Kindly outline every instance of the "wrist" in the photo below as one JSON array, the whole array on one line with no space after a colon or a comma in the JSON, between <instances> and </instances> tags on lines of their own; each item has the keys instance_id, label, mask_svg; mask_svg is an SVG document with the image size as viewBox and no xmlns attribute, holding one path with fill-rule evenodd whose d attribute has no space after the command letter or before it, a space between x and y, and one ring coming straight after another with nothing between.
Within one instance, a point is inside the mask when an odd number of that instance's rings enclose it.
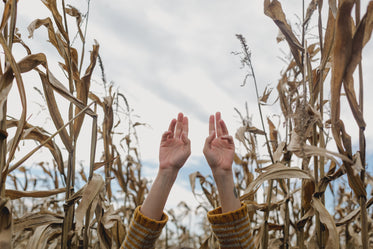
<instances>
[{"instance_id":1,"label":"wrist","mask_svg":"<svg viewBox=\"0 0 373 249\"><path fill-rule=\"evenodd\" d=\"M172 167L165 168L160 166L158 172L157 177L165 178L172 181L176 180L176 178L178 174L179 169Z\"/></svg>"},{"instance_id":2,"label":"wrist","mask_svg":"<svg viewBox=\"0 0 373 249\"><path fill-rule=\"evenodd\" d=\"M233 178L233 175L232 168L227 169L227 168L224 169L220 168L215 168L217 169L212 169L212 173L215 179L216 178Z\"/></svg>"}]
</instances>

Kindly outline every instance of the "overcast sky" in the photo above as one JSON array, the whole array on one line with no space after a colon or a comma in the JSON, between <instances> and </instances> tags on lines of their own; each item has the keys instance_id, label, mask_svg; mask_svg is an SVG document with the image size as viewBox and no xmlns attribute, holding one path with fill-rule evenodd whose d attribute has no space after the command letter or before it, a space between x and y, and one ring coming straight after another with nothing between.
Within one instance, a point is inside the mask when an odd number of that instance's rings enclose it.
<instances>
[{"instance_id":1,"label":"overcast sky","mask_svg":"<svg viewBox=\"0 0 373 249\"><path fill-rule=\"evenodd\" d=\"M278 30L272 20L263 14L263 1L255 0L250 1L244 0L227 1L219 0L183 0L179 1L163 0L156 1L102 0L91 0L87 37L87 51L91 48L94 38L98 41L107 79L114 82L122 90L136 114L140 116L139 121L147 123L149 126L139 129L141 155L145 163L152 165L147 173L156 172L159 140L161 135L178 112L182 112L190 118L190 137L192 141L192 156L190 164L196 167L201 162L202 148L208 129L208 115L220 110L232 135L241 123L233 108L235 107L243 112L247 101L254 125L260 127L253 82L249 80L246 86L241 87L246 71L241 69L240 58L230 53L241 50L240 44L234 35L243 33L252 52L252 60L261 95L266 86L276 87L280 72L286 65L277 57L283 57L283 53L276 41ZM365 98L365 115L367 123L367 152L371 151L369 144L373 141L372 123L369 106L373 105L373 100L369 97L373 90L371 69L373 64L372 40L365 50L364 68L366 85ZM46 17L48 13L43 5L37 0L19 1L20 28L25 27L36 18ZM301 1L297 0L281 1L291 25L295 26L301 13ZM42 52L46 45L34 43L44 35L45 31L38 31L33 41L27 39L27 32L21 30L24 40L34 46L33 52ZM85 14L87 1L72 0L67 2L79 8ZM271 107L264 107L265 115L279 114L278 103ZM350 126L357 131L355 123L351 118ZM363 1L362 8L365 12L367 1ZM352 136L358 138L354 130ZM278 94L274 93L272 102ZM186 190L179 185L178 188Z\"/></svg>"}]
</instances>

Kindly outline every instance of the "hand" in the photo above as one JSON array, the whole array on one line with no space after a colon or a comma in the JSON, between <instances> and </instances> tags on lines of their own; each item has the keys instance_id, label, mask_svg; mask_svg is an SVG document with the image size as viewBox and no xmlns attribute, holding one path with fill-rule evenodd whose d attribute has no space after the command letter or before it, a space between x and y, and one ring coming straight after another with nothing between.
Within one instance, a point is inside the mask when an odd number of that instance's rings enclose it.
<instances>
[{"instance_id":1,"label":"hand","mask_svg":"<svg viewBox=\"0 0 373 249\"><path fill-rule=\"evenodd\" d=\"M232 170L235 148L233 139L229 134L225 123L221 118L220 112L216 112L215 117L211 114L209 121L209 135L206 139L203 151L207 161L211 169L218 189L222 212L224 213L239 209L241 205L234 183Z\"/></svg>"},{"instance_id":2,"label":"hand","mask_svg":"<svg viewBox=\"0 0 373 249\"><path fill-rule=\"evenodd\" d=\"M229 135L225 122L221 118L220 112L218 112L214 115L211 115L209 119L209 135L206 139L204 147L203 152L210 167L214 175L217 174L224 174L228 173L232 174L232 167L234 156L235 148L232 136Z\"/></svg>"},{"instance_id":3,"label":"hand","mask_svg":"<svg viewBox=\"0 0 373 249\"><path fill-rule=\"evenodd\" d=\"M170 124L168 130L162 136L160 147L159 155L159 159L160 165L159 167L160 171L166 171L177 172L184 164L191 153L191 144L188 138L188 118L181 113L179 113L177 119L173 119Z\"/></svg>"}]
</instances>

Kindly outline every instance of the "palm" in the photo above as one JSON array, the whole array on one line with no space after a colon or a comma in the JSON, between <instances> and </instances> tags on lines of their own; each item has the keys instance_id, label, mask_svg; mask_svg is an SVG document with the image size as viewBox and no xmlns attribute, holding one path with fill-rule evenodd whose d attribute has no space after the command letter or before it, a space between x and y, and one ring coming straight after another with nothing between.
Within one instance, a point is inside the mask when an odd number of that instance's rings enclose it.
<instances>
[{"instance_id":1,"label":"palm","mask_svg":"<svg viewBox=\"0 0 373 249\"><path fill-rule=\"evenodd\" d=\"M190 153L190 147L189 145L184 143L181 139L174 138L170 138L165 141L162 141L160 147L159 155L160 165L164 167L172 167L172 166L180 169L187 159Z\"/></svg>"},{"instance_id":2,"label":"palm","mask_svg":"<svg viewBox=\"0 0 373 249\"><path fill-rule=\"evenodd\" d=\"M191 153L190 142L188 138L188 120L186 116L185 118L181 112L178 116L177 120L172 120L169 127L168 131L163 134L160 146L159 156L160 166L161 169L174 169L178 170L182 167Z\"/></svg>"},{"instance_id":3,"label":"palm","mask_svg":"<svg viewBox=\"0 0 373 249\"><path fill-rule=\"evenodd\" d=\"M213 140L211 144L210 149L205 152L208 162L211 167L218 168L220 168L224 170L230 170L233 162L234 152L234 145L229 143L228 141L218 137Z\"/></svg>"},{"instance_id":4,"label":"palm","mask_svg":"<svg viewBox=\"0 0 373 249\"><path fill-rule=\"evenodd\" d=\"M210 116L209 125L209 129L210 135L207 137L204 148L204 153L207 161L213 171L219 170L226 171L231 171L234 157L234 152L235 148L233 138L229 136L227 128L224 122L221 118L220 113L216 113L216 118L212 115Z\"/></svg>"}]
</instances>

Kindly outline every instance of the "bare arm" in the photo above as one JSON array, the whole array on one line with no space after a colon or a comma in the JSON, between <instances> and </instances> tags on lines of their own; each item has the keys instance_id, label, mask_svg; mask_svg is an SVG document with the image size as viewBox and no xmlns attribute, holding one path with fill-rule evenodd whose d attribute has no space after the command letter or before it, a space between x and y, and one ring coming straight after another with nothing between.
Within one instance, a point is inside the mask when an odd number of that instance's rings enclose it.
<instances>
[{"instance_id":1,"label":"bare arm","mask_svg":"<svg viewBox=\"0 0 373 249\"><path fill-rule=\"evenodd\" d=\"M188 138L188 118L181 113L179 113L178 118L171 121L169 128L162 136L159 153L159 168L157 176L151 188L149 193L141 207L141 213L150 218L156 220L160 220L162 217L164 207L179 170L185 163L191 152L190 140Z\"/></svg>"},{"instance_id":2,"label":"bare arm","mask_svg":"<svg viewBox=\"0 0 373 249\"><path fill-rule=\"evenodd\" d=\"M222 210L223 214L224 213L236 210L241 207L240 201L236 190L234 184L232 169L235 148L232 136L229 135L225 122L221 118L220 112L216 112L215 116L211 115L209 119L209 135L206 139L203 152L211 169L218 189Z\"/></svg>"}]
</instances>

